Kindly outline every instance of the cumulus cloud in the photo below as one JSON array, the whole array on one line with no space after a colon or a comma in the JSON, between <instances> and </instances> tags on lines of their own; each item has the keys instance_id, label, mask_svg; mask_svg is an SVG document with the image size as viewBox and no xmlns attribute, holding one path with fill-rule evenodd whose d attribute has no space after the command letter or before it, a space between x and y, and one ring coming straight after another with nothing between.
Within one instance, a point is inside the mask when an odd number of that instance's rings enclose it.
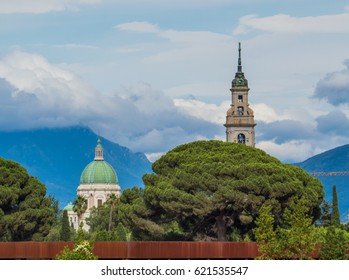
<instances>
[{"instance_id":1,"label":"cumulus cloud","mask_svg":"<svg viewBox=\"0 0 349 280\"><path fill-rule=\"evenodd\" d=\"M326 115L320 116L316 119L317 123L317 130L322 133L328 135L349 136L349 120L347 116L341 111L332 111Z\"/></svg>"},{"instance_id":2,"label":"cumulus cloud","mask_svg":"<svg viewBox=\"0 0 349 280\"><path fill-rule=\"evenodd\" d=\"M36 14L52 12L57 12L66 10L71 9L76 9L79 5L94 4L101 2L103 0L10 0L12 1L4 0L0 0L0 13L6 14L19 13L32 13Z\"/></svg>"},{"instance_id":3,"label":"cumulus cloud","mask_svg":"<svg viewBox=\"0 0 349 280\"><path fill-rule=\"evenodd\" d=\"M55 127L75 125L85 125L100 133L104 136L130 148L136 150L151 153L163 152L179 144L200 139L213 138L216 134L225 133L220 126L184 114L178 109L170 98L165 96L161 91L155 90L149 85L141 83L137 86L122 89L117 92L109 94L103 94L92 87L72 72L56 65L50 64L46 59L39 55L17 51L0 60L0 129L6 130L21 129L30 129L44 127Z\"/></svg>"},{"instance_id":4,"label":"cumulus cloud","mask_svg":"<svg viewBox=\"0 0 349 280\"><path fill-rule=\"evenodd\" d=\"M257 143L256 147L263 150L272 155L284 161L289 162L299 162L310 157L314 155L313 147L310 142L306 142L293 140L284 143L278 144L272 141L261 141Z\"/></svg>"},{"instance_id":5,"label":"cumulus cloud","mask_svg":"<svg viewBox=\"0 0 349 280\"><path fill-rule=\"evenodd\" d=\"M310 139L314 137L314 133L311 127L307 124L294 120L280 120L282 121L277 121L269 123L259 122L256 128L256 132L258 133L258 137L259 141L273 140L273 142L277 144L281 144L290 141L296 140L298 141L303 140Z\"/></svg>"},{"instance_id":6,"label":"cumulus cloud","mask_svg":"<svg viewBox=\"0 0 349 280\"><path fill-rule=\"evenodd\" d=\"M314 16L302 17L295 17L285 14L279 14L267 17L259 17L256 15L248 15L240 18L238 27L234 30L234 34L237 35L246 33L254 29L274 33L293 33L297 34L310 33L349 33L349 13L346 13L331 15Z\"/></svg>"},{"instance_id":7,"label":"cumulus cloud","mask_svg":"<svg viewBox=\"0 0 349 280\"><path fill-rule=\"evenodd\" d=\"M349 104L349 60L344 62L346 67L344 70L331 73L328 74L322 79L317 83L316 88L314 93L314 97L327 100L331 105Z\"/></svg>"}]
</instances>

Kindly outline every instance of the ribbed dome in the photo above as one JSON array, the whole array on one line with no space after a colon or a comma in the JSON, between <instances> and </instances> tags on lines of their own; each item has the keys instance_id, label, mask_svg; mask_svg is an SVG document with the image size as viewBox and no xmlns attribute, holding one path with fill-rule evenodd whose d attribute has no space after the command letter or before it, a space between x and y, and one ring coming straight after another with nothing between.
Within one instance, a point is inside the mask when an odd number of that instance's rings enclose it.
<instances>
[{"instance_id":1,"label":"ribbed dome","mask_svg":"<svg viewBox=\"0 0 349 280\"><path fill-rule=\"evenodd\" d=\"M94 160L94 161L87 165L83 172L82 173L80 179L80 184L117 184L118 182L117 176L115 171L111 165L105 161L103 160Z\"/></svg>"}]
</instances>

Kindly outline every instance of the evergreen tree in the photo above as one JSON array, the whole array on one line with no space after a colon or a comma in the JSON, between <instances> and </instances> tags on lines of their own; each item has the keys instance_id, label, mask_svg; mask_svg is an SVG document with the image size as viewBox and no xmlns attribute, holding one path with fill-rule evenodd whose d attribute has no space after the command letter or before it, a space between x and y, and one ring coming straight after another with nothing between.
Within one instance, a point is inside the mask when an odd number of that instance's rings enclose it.
<instances>
[{"instance_id":1,"label":"evergreen tree","mask_svg":"<svg viewBox=\"0 0 349 280\"><path fill-rule=\"evenodd\" d=\"M42 240L47 236L55 220L55 216L54 211L50 204L52 200L45 197L46 193L46 187L37 178L30 176L24 168L17 163L0 158L0 241L28 241L33 240L37 241Z\"/></svg>"},{"instance_id":2,"label":"evergreen tree","mask_svg":"<svg viewBox=\"0 0 349 280\"><path fill-rule=\"evenodd\" d=\"M347 242L345 238L343 230L338 229L333 226L331 226L327 228L327 232L325 236L325 241L321 246L319 257L322 260L346 260L348 259L348 255L347 253L349 248L348 247Z\"/></svg>"},{"instance_id":3,"label":"evergreen tree","mask_svg":"<svg viewBox=\"0 0 349 280\"><path fill-rule=\"evenodd\" d=\"M258 250L260 254L259 259L275 259L279 251L276 233L274 226L275 222L272 213L272 207L269 205L263 205L260 210L258 218L256 220L256 227L254 231L255 238L258 244Z\"/></svg>"},{"instance_id":4,"label":"evergreen tree","mask_svg":"<svg viewBox=\"0 0 349 280\"><path fill-rule=\"evenodd\" d=\"M338 202L337 192L336 189L336 185L333 185L332 190L332 207L331 224L335 227L339 227L340 225L340 216Z\"/></svg>"},{"instance_id":5,"label":"evergreen tree","mask_svg":"<svg viewBox=\"0 0 349 280\"><path fill-rule=\"evenodd\" d=\"M302 199L297 202L293 202L289 208L285 210L285 223L283 227L279 226L274 231L274 218L270 206L263 206L256 221L257 228L254 231L255 236L258 244L259 253L261 254L260 259L309 259L314 251L316 246L315 233L315 228L312 222L312 218L308 215L309 209L305 200Z\"/></svg>"},{"instance_id":6,"label":"evergreen tree","mask_svg":"<svg viewBox=\"0 0 349 280\"><path fill-rule=\"evenodd\" d=\"M70 241L70 233L71 229L69 223L68 217L67 210L64 210L63 213L62 222L61 226L60 239L63 241Z\"/></svg>"},{"instance_id":7,"label":"evergreen tree","mask_svg":"<svg viewBox=\"0 0 349 280\"><path fill-rule=\"evenodd\" d=\"M121 198L119 209L121 222L132 232L135 239L162 240L171 236L176 240L214 240L223 241L228 240L233 231L239 232L242 240L247 235L251 236L252 230L255 226L255 220L262 205L267 202L273 206L276 225L284 223L283 216L285 209L289 207L292 200L303 196L307 198L309 212L314 220L319 218L320 210L319 206L323 198L324 192L320 181L312 177L303 170L293 165L282 164L279 160L258 149L244 145L219 141L198 141L176 147L151 165L155 173L143 175L143 180L145 185L144 194L128 193L131 202L124 203L125 199Z\"/></svg>"}]
</instances>

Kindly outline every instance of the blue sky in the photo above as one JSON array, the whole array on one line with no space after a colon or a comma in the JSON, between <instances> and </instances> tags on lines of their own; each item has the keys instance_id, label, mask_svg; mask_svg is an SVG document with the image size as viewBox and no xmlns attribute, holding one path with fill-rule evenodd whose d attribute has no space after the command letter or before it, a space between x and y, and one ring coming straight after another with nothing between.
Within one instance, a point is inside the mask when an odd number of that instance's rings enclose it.
<instances>
[{"instance_id":1,"label":"blue sky","mask_svg":"<svg viewBox=\"0 0 349 280\"><path fill-rule=\"evenodd\" d=\"M225 139L225 116L230 104L230 87L237 65L237 45L241 40L243 69L250 85L250 105L255 111L257 146L284 161L291 162L300 161L325 150L348 143L349 111L349 7L348 1L308 0L179 0L175 1L157 0L0 0L0 130L6 130L85 125L104 136L136 151L145 152L151 160L179 144L201 139Z\"/></svg>"}]
</instances>

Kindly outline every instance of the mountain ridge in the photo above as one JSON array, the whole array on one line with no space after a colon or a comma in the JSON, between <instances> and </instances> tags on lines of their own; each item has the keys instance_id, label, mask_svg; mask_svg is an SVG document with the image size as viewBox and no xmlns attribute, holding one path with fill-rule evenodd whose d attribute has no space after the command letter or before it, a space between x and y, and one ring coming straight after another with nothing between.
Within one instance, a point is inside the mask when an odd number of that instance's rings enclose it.
<instances>
[{"instance_id":1,"label":"mountain ridge","mask_svg":"<svg viewBox=\"0 0 349 280\"><path fill-rule=\"evenodd\" d=\"M309 158L302 162L293 164L300 167L308 172L332 172L349 171L349 144L345 144L347 145L340 146L321 153ZM332 186L336 184L338 197L339 206L341 217L342 222L349 222L349 176L319 176L315 178L317 178L321 181L324 186L325 194L325 198L327 202L332 203Z\"/></svg>"},{"instance_id":2,"label":"mountain ridge","mask_svg":"<svg viewBox=\"0 0 349 280\"><path fill-rule=\"evenodd\" d=\"M47 187L47 193L55 196L60 201L60 207L64 207L66 203L73 200L76 196L76 190L79 184L80 176L87 164L94 160L94 149L97 143L98 136L90 129L85 127L75 126L66 128L50 128L22 131L14 131L8 132L0 131L0 156L6 159L13 160L19 163L29 171L30 175L38 177ZM142 178L143 174L152 172L150 162L143 153L133 152L127 148L101 137L100 136L104 152L104 157L107 162L111 164L116 171L122 189L135 186L143 186Z\"/></svg>"}]
</instances>

